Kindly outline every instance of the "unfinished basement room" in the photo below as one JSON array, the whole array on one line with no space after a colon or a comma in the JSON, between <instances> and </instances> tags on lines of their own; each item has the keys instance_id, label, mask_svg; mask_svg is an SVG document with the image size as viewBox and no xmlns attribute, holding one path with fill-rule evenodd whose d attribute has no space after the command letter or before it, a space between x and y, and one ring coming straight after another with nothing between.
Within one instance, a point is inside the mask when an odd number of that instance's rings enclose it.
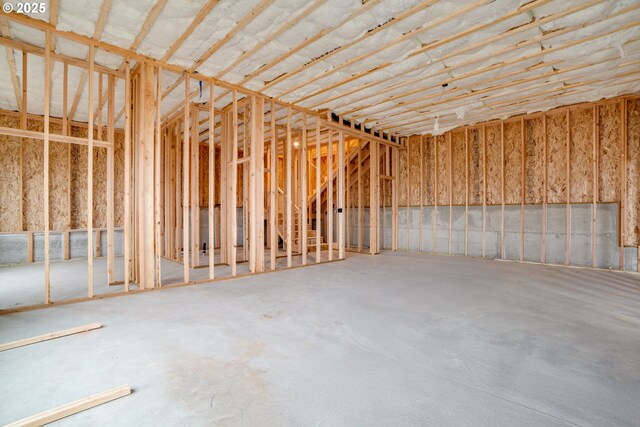
<instances>
[{"instance_id":1,"label":"unfinished basement room","mask_svg":"<svg viewBox=\"0 0 640 427\"><path fill-rule=\"evenodd\" d=\"M640 426L640 0L54 0L30 2L0 1L0 426L129 426Z\"/></svg>"}]
</instances>

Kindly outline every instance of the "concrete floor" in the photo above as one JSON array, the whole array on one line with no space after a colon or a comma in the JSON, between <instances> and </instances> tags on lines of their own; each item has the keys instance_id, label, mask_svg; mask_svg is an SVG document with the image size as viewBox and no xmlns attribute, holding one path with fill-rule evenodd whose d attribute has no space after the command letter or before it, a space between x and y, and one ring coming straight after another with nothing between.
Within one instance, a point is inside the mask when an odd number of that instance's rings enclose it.
<instances>
[{"instance_id":1,"label":"concrete floor","mask_svg":"<svg viewBox=\"0 0 640 427\"><path fill-rule=\"evenodd\" d=\"M134 394L62 420L61 425L487 425L495 426L540 425L638 425L640 408L640 279L638 275L418 254L384 253L380 256L350 255L346 261L237 279L0 316L0 343L92 322L104 323L102 329L0 353L0 423L9 422L125 383L133 386Z\"/></svg>"},{"instance_id":2,"label":"concrete floor","mask_svg":"<svg viewBox=\"0 0 640 427\"><path fill-rule=\"evenodd\" d=\"M0 267L0 310L41 304L45 302L44 263L32 263L30 264L9 265ZM87 259L72 259L72 260L51 262L51 301L56 302L77 298L88 297ZM107 274L107 258L94 258L94 270L93 279L94 295L105 295L124 291L124 285L108 285ZM161 261L162 285L184 283L183 264L163 257ZM115 281L124 281L124 257L116 257L114 264ZM190 268L190 279L195 281L208 279L208 268ZM249 274L249 264L243 261L242 248L238 248L237 274ZM231 277L231 267L226 265L216 265L215 270L215 277L219 279ZM287 268L286 252L279 251L276 260L276 269ZM301 266L302 262L300 254L292 257L292 266ZM265 249L265 269L270 269L269 249ZM208 266L208 255L201 255L199 265ZM308 263L315 263L316 252L308 252ZM321 251L321 261L328 261L328 251ZM333 259L338 259L338 250L333 250ZM219 250L216 250L216 259L219 259ZM138 289L133 284L131 289Z\"/></svg>"}]
</instances>

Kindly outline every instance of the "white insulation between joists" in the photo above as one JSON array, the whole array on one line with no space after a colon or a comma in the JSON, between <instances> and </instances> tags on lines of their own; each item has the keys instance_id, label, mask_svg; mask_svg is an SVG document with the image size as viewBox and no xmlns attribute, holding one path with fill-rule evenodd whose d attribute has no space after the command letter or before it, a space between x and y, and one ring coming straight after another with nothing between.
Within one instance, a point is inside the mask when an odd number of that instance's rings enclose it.
<instances>
[{"instance_id":1,"label":"white insulation between joists","mask_svg":"<svg viewBox=\"0 0 640 427\"><path fill-rule=\"evenodd\" d=\"M313 0L275 0L268 3L197 69L203 75L214 76L226 69L223 80L237 84L258 70L262 70L243 85L259 92L268 82L279 79L263 92L312 108L328 108L339 114L357 110L344 118L384 128L398 128L403 134L433 132L433 117L439 116L439 133L447 128L523 112L551 109L576 100L592 100L638 91L638 82L631 77L612 77L640 69L633 61L639 45L640 29L629 25L640 20L638 0L603 0L581 10L540 25L530 25L533 21L587 5L595 0L552 0L503 20L505 15L531 5L530 0L445 0L430 2L415 0L329 0L315 4ZM264 3L260 0L223 0L212 3L206 0L167 0L136 51L161 60L203 7L213 5L210 12L176 50L168 62L188 68L258 6ZM107 13L101 40L129 49L157 2L153 0L61 0L57 28L93 37L101 10ZM29 113L43 113L44 58L29 54ZM0 61L0 108L12 110L18 108L5 48ZM55 63L52 75L51 115L62 115L63 64ZM11 37L44 48L44 33L8 20ZM57 37L55 52L84 60L89 52L86 46ZM184 101L184 82L163 99L162 114L177 110ZM96 64L115 69L122 63L122 57L96 50ZM241 56L301 15L306 15L255 53L239 61ZM82 69L69 66L69 109L74 99ZM85 82L74 119L87 121L88 86ZM119 78L116 90L116 111L121 111L125 86ZM165 72L162 79L165 90L181 76ZM216 108L222 108L232 98L219 96L227 90L216 90ZM536 90L550 92L548 99L521 100L524 93L535 98ZM314 41L279 62L280 58L311 37ZM555 72L560 74L519 84L518 80ZM195 95L192 102L208 102L208 89ZM562 47L581 38L603 35L566 49ZM18 79L21 83L21 51L15 51ZM510 31L514 33L485 45L482 41ZM441 41L476 27L483 27L445 43ZM414 6L420 11L398 20L399 16ZM49 20L49 13L29 15L34 19ZM191 91L198 91L198 80L191 79ZM461 115L461 105L474 105ZM443 81L451 81L444 90L440 86ZM614 31L624 25L630 26L625 31ZM490 66L489 72L475 73ZM275 63L262 71L264 64ZM291 73L304 66L303 72ZM417 49L426 50L412 56ZM566 71L583 65L579 70Z\"/></svg>"}]
</instances>

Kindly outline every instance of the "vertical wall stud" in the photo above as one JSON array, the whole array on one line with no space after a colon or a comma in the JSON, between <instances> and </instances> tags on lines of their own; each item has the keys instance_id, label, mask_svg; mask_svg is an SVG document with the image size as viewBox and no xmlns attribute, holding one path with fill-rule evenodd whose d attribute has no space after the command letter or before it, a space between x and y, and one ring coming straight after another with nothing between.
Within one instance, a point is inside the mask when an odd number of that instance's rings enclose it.
<instances>
[{"instance_id":1,"label":"vertical wall stud","mask_svg":"<svg viewBox=\"0 0 640 427\"><path fill-rule=\"evenodd\" d=\"M130 280L131 240L131 196L130 192L131 186L131 93L130 66L128 61L125 57L125 105L124 109L125 121L124 150L124 245L124 280L125 292L129 291Z\"/></svg>"},{"instance_id":2,"label":"vertical wall stud","mask_svg":"<svg viewBox=\"0 0 640 427\"><path fill-rule=\"evenodd\" d=\"M279 212L278 191L278 139L276 125L276 115L275 117L276 106L275 102L271 99L270 109L271 145L270 154L271 158L270 167L270 266L271 270L275 270L278 250L278 216Z\"/></svg>"},{"instance_id":3,"label":"vertical wall stud","mask_svg":"<svg viewBox=\"0 0 640 427\"><path fill-rule=\"evenodd\" d=\"M43 192L44 234L45 274L45 303L49 304L51 300L50 295L50 223L49 212L50 208L49 191L49 183L50 145L49 141L50 129L49 123L50 119L51 76L51 35L47 30L45 42L45 69L44 108L44 179Z\"/></svg>"},{"instance_id":4,"label":"vertical wall stud","mask_svg":"<svg viewBox=\"0 0 640 427\"><path fill-rule=\"evenodd\" d=\"M88 85L89 95L88 118L88 143L87 156L88 160L87 187L87 254L88 258L87 262L88 274L88 297L93 297L93 154L94 142L93 138L94 122L94 109L93 105L94 89L94 57L95 53L94 46L90 44L89 49L89 68L88 75L89 81Z\"/></svg>"},{"instance_id":5,"label":"vertical wall stud","mask_svg":"<svg viewBox=\"0 0 640 427\"><path fill-rule=\"evenodd\" d=\"M215 223L214 219L215 213L215 162L216 158L215 151L215 112L215 105L214 88L215 86L212 82L209 87L209 124L208 137L209 141L208 164L208 184L209 188L208 209L208 244L209 248L208 259L208 265L209 279L213 280L215 276Z\"/></svg>"},{"instance_id":6,"label":"vertical wall stud","mask_svg":"<svg viewBox=\"0 0 640 427\"><path fill-rule=\"evenodd\" d=\"M183 254L182 258L183 264L183 283L190 283L189 240L189 228L190 224L189 219L189 154L190 133L189 130L190 110L189 105L190 83L190 79L189 75L185 75L184 81L185 81L184 117L183 122L183 143L182 154L183 158L182 175L182 189L183 202L182 215L183 226L182 234L183 240L182 244Z\"/></svg>"}]
</instances>

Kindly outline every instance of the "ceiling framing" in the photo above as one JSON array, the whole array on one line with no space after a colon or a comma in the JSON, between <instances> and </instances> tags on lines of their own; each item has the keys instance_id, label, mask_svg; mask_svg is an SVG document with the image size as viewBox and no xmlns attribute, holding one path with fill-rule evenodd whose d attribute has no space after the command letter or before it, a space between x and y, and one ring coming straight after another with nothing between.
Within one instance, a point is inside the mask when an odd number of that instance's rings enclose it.
<instances>
[{"instance_id":1,"label":"ceiling framing","mask_svg":"<svg viewBox=\"0 0 640 427\"><path fill-rule=\"evenodd\" d=\"M149 0L132 3L122 0L53 0L45 14L29 14L31 19L45 21L57 30L69 31L149 57L166 64L246 88L311 110L328 110L374 130L404 135L429 133L438 134L455 127L640 91L640 0L402 0L207 0ZM20 59L8 41L44 48L44 41L32 35L30 29L1 14L2 34L6 53L0 59L0 108L12 110L21 105ZM168 117L182 104L184 74L167 68L162 79ZM54 56L86 60L87 51L62 40L51 37ZM70 116L81 121L86 113L77 106L86 96L86 70L79 74ZM122 71L124 63L121 58L111 64L106 55L96 55L97 66ZM231 96L229 89L223 89L215 96L222 102Z\"/></svg>"}]
</instances>

